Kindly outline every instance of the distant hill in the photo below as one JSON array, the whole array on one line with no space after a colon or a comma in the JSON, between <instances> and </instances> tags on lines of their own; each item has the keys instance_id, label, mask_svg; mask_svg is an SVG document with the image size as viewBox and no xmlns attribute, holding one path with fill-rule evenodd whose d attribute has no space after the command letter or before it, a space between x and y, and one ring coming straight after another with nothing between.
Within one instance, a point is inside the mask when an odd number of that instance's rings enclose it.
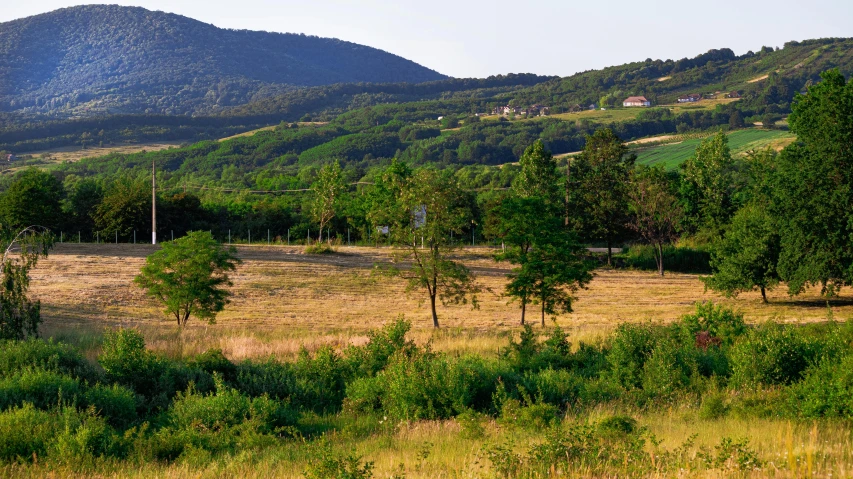
<instances>
[{"instance_id":1,"label":"distant hill","mask_svg":"<svg viewBox=\"0 0 853 479\"><path fill-rule=\"evenodd\" d=\"M621 101L627 96L644 95L654 104L676 103L678 96L695 93L710 95L738 92L742 99L742 103L758 109L785 112L795 93L818 81L820 73L836 67L846 76L853 74L853 38L826 38L788 42L780 49L765 47L738 56L728 48L711 50L695 57L676 60L647 60L585 72L539 84L503 97L504 101L514 101L520 105L543 103L552 106L552 111L565 111L576 105L586 106L592 103L612 102L609 106L621 106Z\"/></svg>"},{"instance_id":2,"label":"distant hill","mask_svg":"<svg viewBox=\"0 0 853 479\"><path fill-rule=\"evenodd\" d=\"M221 29L186 17L134 7L93 5L68 8L0 24L0 111L65 115L82 115L127 113L194 114L216 112L225 107L245 104L261 98L290 91L297 87L361 82L372 83L419 83L449 78L398 56L376 49L340 40L301 35Z\"/></svg>"}]
</instances>

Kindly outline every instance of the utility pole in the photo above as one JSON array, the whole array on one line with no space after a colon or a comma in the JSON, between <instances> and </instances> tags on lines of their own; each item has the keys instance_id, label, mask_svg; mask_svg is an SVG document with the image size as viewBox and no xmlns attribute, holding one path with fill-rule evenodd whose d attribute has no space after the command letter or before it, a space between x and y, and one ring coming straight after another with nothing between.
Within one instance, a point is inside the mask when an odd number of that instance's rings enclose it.
<instances>
[{"instance_id":1,"label":"utility pole","mask_svg":"<svg viewBox=\"0 0 853 479\"><path fill-rule=\"evenodd\" d=\"M155 163L152 158L152 245L157 245L156 232L156 178Z\"/></svg>"}]
</instances>

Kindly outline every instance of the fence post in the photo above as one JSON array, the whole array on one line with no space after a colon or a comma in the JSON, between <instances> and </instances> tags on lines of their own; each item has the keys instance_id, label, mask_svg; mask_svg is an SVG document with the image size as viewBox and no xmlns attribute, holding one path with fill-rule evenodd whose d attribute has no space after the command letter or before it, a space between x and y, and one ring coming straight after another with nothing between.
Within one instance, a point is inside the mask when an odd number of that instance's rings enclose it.
<instances>
[{"instance_id":1,"label":"fence post","mask_svg":"<svg viewBox=\"0 0 853 479\"><path fill-rule=\"evenodd\" d=\"M81 242L81 233L82 232L78 231L78 244L82 243Z\"/></svg>"},{"instance_id":2,"label":"fence post","mask_svg":"<svg viewBox=\"0 0 853 479\"><path fill-rule=\"evenodd\" d=\"M61 243L65 242L63 240L63 233L61 230L60 237L60 241Z\"/></svg>"},{"instance_id":3,"label":"fence post","mask_svg":"<svg viewBox=\"0 0 853 479\"><path fill-rule=\"evenodd\" d=\"M172 230L170 230L171 234L171 240L174 241L174 231Z\"/></svg>"},{"instance_id":4,"label":"fence post","mask_svg":"<svg viewBox=\"0 0 853 479\"><path fill-rule=\"evenodd\" d=\"M271 244L270 239L270 231L268 228L268 247Z\"/></svg>"},{"instance_id":5,"label":"fence post","mask_svg":"<svg viewBox=\"0 0 853 479\"><path fill-rule=\"evenodd\" d=\"M347 232L347 245L350 246L350 230L348 227Z\"/></svg>"},{"instance_id":6,"label":"fence post","mask_svg":"<svg viewBox=\"0 0 853 479\"><path fill-rule=\"evenodd\" d=\"M310 244L310 229L308 229L307 232L308 232L307 237L308 244Z\"/></svg>"},{"instance_id":7,"label":"fence post","mask_svg":"<svg viewBox=\"0 0 853 479\"><path fill-rule=\"evenodd\" d=\"M136 244L136 230L134 230L133 243Z\"/></svg>"},{"instance_id":8,"label":"fence post","mask_svg":"<svg viewBox=\"0 0 853 479\"><path fill-rule=\"evenodd\" d=\"M288 228L287 233L287 244L289 247L290 243L290 228Z\"/></svg>"},{"instance_id":9,"label":"fence post","mask_svg":"<svg viewBox=\"0 0 853 479\"><path fill-rule=\"evenodd\" d=\"M251 244L251 231L252 230L248 229L248 243Z\"/></svg>"},{"instance_id":10,"label":"fence post","mask_svg":"<svg viewBox=\"0 0 853 479\"><path fill-rule=\"evenodd\" d=\"M231 231L229 228L228 233L228 243L230 246L231 242Z\"/></svg>"},{"instance_id":11,"label":"fence post","mask_svg":"<svg viewBox=\"0 0 853 479\"><path fill-rule=\"evenodd\" d=\"M99 244L99 232L96 232L96 244Z\"/></svg>"}]
</instances>

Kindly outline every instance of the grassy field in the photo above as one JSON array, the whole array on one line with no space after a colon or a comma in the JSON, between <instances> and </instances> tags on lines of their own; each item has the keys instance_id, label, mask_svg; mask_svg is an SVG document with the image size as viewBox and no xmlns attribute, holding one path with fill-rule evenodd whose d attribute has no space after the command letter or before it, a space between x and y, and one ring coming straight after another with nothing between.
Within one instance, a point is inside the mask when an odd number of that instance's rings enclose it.
<instances>
[{"instance_id":1,"label":"grassy field","mask_svg":"<svg viewBox=\"0 0 853 479\"><path fill-rule=\"evenodd\" d=\"M636 107L632 108L617 107L604 110L599 109L593 110L585 110L580 112L555 114L545 117L536 117L517 121L533 121L545 118L554 118L568 121L587 120L600 123L618 122L632 120L636 118L640 112L645 110L645 108ZM665 108L670 109L676 115L687 111L704 110L713 110L717 105L731 103L739 99L721 98L719 99L710 99L691 104L677 104L655 105L654 108ZM489 115L480 117L485 121L498 119L500 115Z\"/></svg>"},{"instance_id":2,"label":"grassy field","mask_svg":"<svg viewBox=\"0 0 853 479\"><path fill-rule=\"evenodd\" d=\"M211 326L192 319L183 333L159 312L158 306L131 283L153 246L146 245L60 244L32 274L31 293L42 302L43 336L74 344L92 361L99 355L104 328L129 327L141 331L149 348L174 360L219 347L230 360L270 357L294 361L302 347L314 352L323 345L342 351L348 346L368 343L368 333L403 316L414 324L409 337L455 359L470 353L493 359L519 331L517 307L500 295L507 269L491 259L487 248L466 249L458 255L491 291L483 294L481 308L441 307L442 330L432 330L426 305L406 294L400 281L371 273L375 264L390 261L389 249L342 246L337 254L318 256L303 255L301 247L241 245L237 250L243 262L233 276L233 301ZM601 401L594 406L571 407L549 428L484 414L441 420L396 420L379 413L339 412L321 415L305 412L298 421L302 430L315 431L310 437L278 438L218 454L190 449L175 461L153 461L134 458L69 463L42 461L0 464L0 477L191 477L298 478L324 455L357 457L373 465L373 475L324 475L315 477L462 478L519 477L499 471L502 463L494 453L502 448L513 461L532 460L531 452L545 441L545 431L598 423L604 419L627 414L656 439L642 447L647 461L661 460L661 472L631 477L777 477L848 477L853 468L853 429L848 421L789 420L734 407L716 418L704 417L702 397L685 393L668 401L645 406L632 405L630 400ZM693 310L695 301L713 300L743 312L747 321L820 322L853 318L853 302L845 295L830 306L813 291L791 300L781 289L770 293L771 304L763 306L756 293L726 300L706 291L697 275L669 274L662 278L650 272L600 270L588 289L581 292L573 313L556 319L576 346L579 340L595 342L612 332L619 322L666 324ZM718 451L723 438L732 438L762 462L760 469L742 469L729 460L716 467L695 470L670 468L679 457L696 458L700 450ZM780 390L770 388L757 393L733 389L722 390L725 403L747 405L766 401ZM606 476L581 463L571 472L554 469L544 477L628 477L621 473ZM624 464L610 465L612 471L630 470L627 455Z\"/></svg>"},{"instance_id":3,"label":"grassy field","mask_svg":"<svg viewBox=\"0 0 853 479\"><path fill-rule=\"evenodd\" d=\"M735 131L729 134L729 146L734 155L740 155L751 149L760 149L770 146L778 151L794 141L795 137L791 132L780 130L769 130L755 128ZM674 169L694 154L702 139L698 137L681 141L644 148L637 148L636 152L638 156L637 163L650 165L661 164L668 169Z\"/></svg>"},{"instance_id":4,"label":"grassy field","mask_svg":"<svg viewBox=\"0 0 853 479\"><path fill-rule=\"evenodd\" d=\"M78 161L84 158L91 158L109 155L113 153L124 154L130 154L145 151L150 152L179 147L183 142L154 142L150 143L139 143L101 147L88 147L84 149L78 146L72 146L33 152L22 155L23 160L2 171L8 174L30 166L47 167L58 164Z\"/></svg>"},{"instance_id":5,"label":"grassy field","mask_svg":"<svg viewBox=\"0 0 853 479\"><path fill-rule=\"evenodd\" d=\"M340 347L365 341L367 332L404 316L414 323L413 337L421 344L431 340L436 350L493 354L518 330L519 308L501 295L505 281L506 266L494 263L486 249L464 251L464 260L479 275L482 285L490 290L482 294L478 311L466 306L439 307L439 318L444 328L435 332L431 326L428 305L422 301L422 295L406 295L404 285L397 280L371 274L374 264L390 260L388 249L341 247L339 255L315 256L301 254L301 247L272 246L244 246L237 248L244 262L233 276L233 300L212 325L192 320L180 336L175 324L163 315L155 301L147 297L131 281L154 248L147 245L81 245L62 243L32 274L32 292L42 303L44 335L95 348L104 328L123 326L140 328L152 348L173 355L192 354L220 347L228 358L237 359L271 355L291 358L304 346L311 350L324 345ZM791 300L782 289L769 293L771 304L762 305L756 292L729 300L707 291L697 275L669 274L662 278L650 272L599 270L589 289L580 292L572 314L559 317L556 323L569 331L574 338L594 341L611 332L619 322L669 322L692 310L694 302L712 300L743 310L749 322L761 322L771 318L804 322L825 321L828 305L813 291ZM831 309L837 319L853 318L853 302L841 301ZM538 322L535 307L528 318Z\"/></svg>"}]
</instances>

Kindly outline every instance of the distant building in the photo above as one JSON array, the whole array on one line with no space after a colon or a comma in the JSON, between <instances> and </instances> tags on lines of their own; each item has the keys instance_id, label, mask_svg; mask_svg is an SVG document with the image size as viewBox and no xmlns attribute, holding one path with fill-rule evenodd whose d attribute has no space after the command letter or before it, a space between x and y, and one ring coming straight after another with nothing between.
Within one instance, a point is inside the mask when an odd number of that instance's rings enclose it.
<instances>
[{"instance_id":1,"label":"distant building","mask_svg":"<svg viewBox=\"0 0 853 479\"><path fill-rule=\"evenodd\" d=\"M444 119L444 116L441 116L437 117L437 120L440 121Z\"/></svg>"},{"instance_id":2,"label":"distant building","mask_svg":"<svg viewBox=\"0 0 853 479\"><path fill-rule=\"evenodd\" d=\"M12 162L18 160L18 158L16 155L12 154L7 154L6 157L7 162Z\"/></svg>"},{"instance_id":3,"label":"distant building","mask_svg":"<svg viewBox=\"0 0 853 479\"><path fill-rule=\"evenodd\" d=\"M623 101L623 107L647 107L651 106L651 102L643 96L633 96L629 97Z\"/></svg>"},{"instance_id":4,"label":"distant building","mask_svg":"<svg viewBox=\"0 0 853 479\"><path fill-rule=\"evenodd\" d=\"M729 98L740 98L741 96L741 94L737 91L731 91L726 95L728 99Z\"/></svg>"},{"instance_id":5,"label":"distant building","mask_svg":"<svg viewBox=\"0 0 853 479\"><path fill-rule=\"evenodd\" d=\"M677 101L679 103L684 103L697 102L701 100L703 95L699 94L690 94L688 95L684 95L679 97Z\"/></svg>"},{"instance_id":6,"label":"distant building","mask_svg":"<svg viewBox=\"0 0 853 479\"><path fill-rule=\"evenodd\" d=\"M588 110L596 110L597 106L593 103L588 106Z\"/></svg>"}]
</instances>

